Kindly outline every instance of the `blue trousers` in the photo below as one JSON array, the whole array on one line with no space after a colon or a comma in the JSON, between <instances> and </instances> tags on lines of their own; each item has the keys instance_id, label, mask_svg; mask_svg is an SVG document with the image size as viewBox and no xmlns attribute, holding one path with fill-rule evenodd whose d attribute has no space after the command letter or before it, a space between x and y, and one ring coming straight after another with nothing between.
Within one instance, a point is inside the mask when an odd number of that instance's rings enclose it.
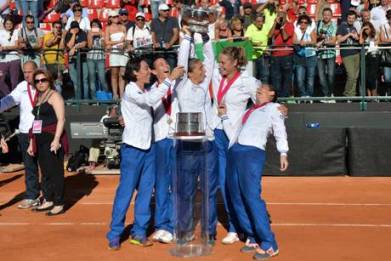
<instances>
[{"instance_id":1,"label":"blue trousers","mask_svg":"<svg viewBox=\"0 0 391 261\"><path fill-rule=\"evenodd\" d=\"M204 236L215 237L216 233L217 219L216 203L217 181L216 147L214 142L209 141L205 142L197 142L177 141L175 148L175 169L176 173L172 181L176 184L174 192L176 196L176 203L175 224L177 237L179 240L192 234L195 225L194 218L201 219L201 228ZM201 206L206 206L206 200L209 205L207 209L202 209L203 216L195 217L194 208L200 205L196 204L196 199L202 199ZM201 198L197 193L201 187ZM205 187L208 189L203 190Z\"/></svg>"},{"instance_id":2,"label":"blue trousers","mask_svg":"<svg viewBox=\"0 0 391 261\"><path fill-rule=\"evenodd\" d=\"M116 193L113 205L112 215L111 228L107 235L109 241L120 238L124 230L126 215L135 189L137 189L137 196L135 201L134 214L134 223L131 231L131 235L142 239L146 237L146 231L148 227L151 216L150 204L155 178L155 156L154 145L148 150L143 150L124 144L121 147L120 180Z\"/></svg>"},{"instance_id":3,"label":"blue trousers","mask_svg":"<svg viewBox=\"0 0 391 261\"><path fill-rule=\"evenodd\" d=\"M156 203L154 221L155 219L155 229L158 230L162 229L173 233L173 211L171 187L172 183L172 170L173 140L166 138L155 143L155 149L157 166L156 166L155 189L155 201Z\"/></svg>"},{"instance_id":4,"label":"blue trousers","mask_svg":"<svg viewBox=\"0 0 391 261\"><path fill-rule=\"evenodd\" d=\"M263 250L268 250L271 246L275 250L279 249L269 223L269 219L267 213L265 201L261 197L261 181L265 159L265 151L251 146L244 146L236 143L228 152L227 183L227 188L228 194L231 200L234 211L233 215L235 215L239 222L241 228L248 237L252 243L257 242Z\"/></svg>"},{"instance_id":5,"label":"blue trousers","mask_svg":"<svg viewBox=\"0 0 391 261\"><path fill-rule=\"evenodd\" d=\"M227 158L229 141L224 131L220 129L215 129L214 131L216 147L217 147L217 151L218 173L218 184L224 203L224 205L228 220L228 232L237 232L237 228L238 226L231 216L230 213L230 209L228 206L226 192L226 172Z\"/></svg>"}]
</instances>

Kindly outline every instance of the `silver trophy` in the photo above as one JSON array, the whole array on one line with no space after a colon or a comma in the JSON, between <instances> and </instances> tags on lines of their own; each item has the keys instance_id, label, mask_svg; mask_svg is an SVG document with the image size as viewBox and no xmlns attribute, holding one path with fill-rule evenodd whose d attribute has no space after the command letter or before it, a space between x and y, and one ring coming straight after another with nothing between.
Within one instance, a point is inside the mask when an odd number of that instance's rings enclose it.
<instances>
[{"instance_id":1,"label":"silver trophy","mask_svg":"<svg viewBox=\"0 0 391 261\"><path fill-rule=\"evenodd\" d=\"M209 18L209 14L210 15L216 12L215 11L214 9L207 9L202 7L190 6L186 5L182 7L182 16L183 18L188 24L190 31L194 33L208 33Z\"/></svg>"}]
</instances>

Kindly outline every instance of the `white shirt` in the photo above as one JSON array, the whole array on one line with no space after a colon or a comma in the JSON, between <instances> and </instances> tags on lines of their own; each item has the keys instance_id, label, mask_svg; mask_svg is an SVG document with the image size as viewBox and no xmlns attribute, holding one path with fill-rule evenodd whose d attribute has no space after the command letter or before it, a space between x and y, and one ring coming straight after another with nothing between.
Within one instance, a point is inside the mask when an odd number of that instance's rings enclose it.
<instances>
[{"instance_id":1,"label":"white shirt","mask_svg":"<svg viewBox=\"0 0 391 261\"><path fill-rule=\"evenodd\" d=\"M178 111L176 102L174 102L175 98L175 94L174 89L175 83L172 83L170 87L171 91L171 113L172 114L168 115L161 98L158 103L153 106L154 114L154 134L155 142L159 141L172 136L175 130L176 112ZM156 81L151 87L151 91L157 88L158 84ZM167 91L166 93L163 98L167 98Z\"/></svg>"},{"instance_id":2,"label":"white shirt","mask_svg":"<svg viewBox=\"0 0 391 261\"><path fill-rule=\"evenodd\" d=\"M240 73L240 75L231 86L224 96L221 102L226 105L227 111L229 118L236 122L238 119L246 109L249 98L255 103L256 99L256 90L261 86L261 82L257 79L249 75L245 71ZM220 85L220 82L222 78L217 68L216 68L213 75L213 85L215 114L217 115L217 109L218 105L217 98ZM223 129L223 127L220 121L216 121L216 128ZM227 84L227 81L224 82Z\"/></svg>"},{"instance_id":3,"label":"white shirt","mask_svg":"<svg viewBox=\"0 0 391 261\"><path fill-rule=\"evenodd\" d=\"M7 31L3 29L1 30L0 31L0 46L4 47L5 46L15 46L18 39L18 30L14 30L12 35L10 39L10 32ZM20 59L18 55L18 52L14 51L12 51L5 54L5 56L0 58L0 62L8 62Z\"/></svg>"},{"instance_id":4,"label":"white shirt","mask_svg":"<svg viewBox=\"0 0 391 261\"><path fill-rule=\"evenodd\" d=\"M91 30L90 23L89 19L86 17L82 17L79 23L79 28L84 31L86 32L90 30ZM68 31L70 28L71 23L75 20L74 17L75 16L72 16L68 18L67 23L64 29Z\"/></svg>"},{"instance_id":5,"label":"white shirt","mask_svg":"<svg viewBox=\"0 0 391 261\"><path fill-rule=\"evenodd\" d=\"M129 41L133 41L133 47L136 48L150 46L152 45L152 36L150 31L145 25L143 29L141 29L137 26L135 26L128 29L126 39Z\"/></svg>"},{"instance_id":6,"label":"white shirt","mask_svg":"<svg viewBox=\"0 0 391 261\"><path fill-rule=\"evenodd\" d=\"M379 32L380 31L380 27L384 24L387 23L386 12L389 8L390 7L385 8L382 6L377 6L371 10L371 21L373 24L375 28L375 30Z\"/></svg>"},{"instance_id":7,"label":"white shirt","mask_svg":"<svg viewBox=\"0 0 391 261\"><path fill-rule=\"evenodd\" d=\"M256 147L260 149L265 150L268 135L269 136L272 132L277 142L277 149L282 155L286 155L289 149L288 145L286 129L284 123L284 117L278 109L279 104L275 103L269 103L264 106L254 110L250 115L244 125L242 125L242 120L245 112L234 125L233 122L229 117L223 121L224 129L230 141L229 146L230 147L237 143L243 145Z\"/></svg>"},{"instance_id":8,"label":"white shirt","mask_svg":"<svg viewBox=\"0 0 391 261\"><path fill-rule=\"evenodd\" d=\"M1 106L0 113L16 105L19 105L20 111L20 116L19 129L20 133L27 134L32 126L35 117L32 113L33 106L30 99L28 92L28 85L27 81L23 81L17 85L15 89L8 95L6 97L2 98L0 102ZM31 86L30 87L32 99L34 99L36 92L35 88Z\"/></svg>"},{"instance_id":9,"label":"white shirt","mask_svg":"<svg viewBox=\"0 0 391 261\"><path fill-rule=\"evenodd\" d=\"M209 140L214 140L214 130L216 123L219 119L214 111L208 89L213 70L214 62L214 57L211 42L210 40L204 46L204 54L205 58L203 62L206 72L206 76L203 82L197 85L190 80L186 76L180 80L177 80L176 94L179 112L201 112L203 120L203 124L207 136ZM186 71L188 67L188 62L189 52L192 53L191 37L185 35L179 49L178 56L178 65L183 65Z\"/></svg>"},{"instance_id":10,"label":"white shirt","mask_svg":"<svg viewBox=\"0 0 391 261\"><path fill-rule=\"evenodd\" d=\"M166 93L171 83L167 78L158 88L151 89L150 91L142 91L133 81L126 85L124 95L121 101L121 110L125 125L122 137L122 142L134 147L144 150L149 149L151 145L152 133L152 125L153 121L152 114L152 106L159 102Z\"/></svg>"}]
</instances>

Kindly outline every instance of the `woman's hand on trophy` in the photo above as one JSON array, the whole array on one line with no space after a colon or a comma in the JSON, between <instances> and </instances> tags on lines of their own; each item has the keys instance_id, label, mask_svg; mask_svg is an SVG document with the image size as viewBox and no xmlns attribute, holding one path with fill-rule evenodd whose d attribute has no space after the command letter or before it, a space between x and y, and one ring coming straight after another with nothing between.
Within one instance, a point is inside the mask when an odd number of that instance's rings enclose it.
<instances>
[{"instance_id":1,"label":"woman's hand on trophy","mask_svg":"<svg viewBox=\"0 0 391 261\"><path fill-rule=\"evenodd\" d=\"M184 67L182 66L178 66L172 70L170 75L169 78L172 81L177 79L183 76L184 74Z\"/></svg>"}]
</instances>

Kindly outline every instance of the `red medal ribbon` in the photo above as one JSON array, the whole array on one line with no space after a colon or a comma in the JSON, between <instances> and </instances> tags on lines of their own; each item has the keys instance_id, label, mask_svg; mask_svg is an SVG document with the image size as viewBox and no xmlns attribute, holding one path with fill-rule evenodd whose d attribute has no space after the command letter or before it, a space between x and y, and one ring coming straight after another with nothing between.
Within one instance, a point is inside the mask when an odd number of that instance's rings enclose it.
<instances>
[{"instance_id":1,"label":"red medal ribbon","mask_svg":"<svg viewBox=\"0 0 391 261\"><path fill-rule=\"evenodd\" d=\"M28 82L27 85L28 83L27 88L29 99L31 103L32 107L34 107L37 100L38 95L38 91L35 92L35 95L33 99L32 95L31 86Z\"/></svg>"},{"instance_id":2,"label":"red medal ribbon","mask_svg":"<svg viewBox=\"0 0 391 261\"><path fill-rule=\"evenodd\" d=\"M251 108L246 111L242 119L242 125L244 125L248 119L252 112L253 112L257 109L262 107L269 103L270 102L264 102L266 103L258 104L254 104Z\"/></svg>"},{"instance_id":3,"label":"red medal ribbon","mask_svg":"<svg viewBox=\"0 0 391 261\"><path fill-rule=\"evenodd\" d=\"M220 85L218 90L217 99L218 104L221 104L221 102L223 98L228 91L231 86L240 75L240 72L236 72L232 79L228 81L226 86L223 88L226 78L222 78L220 82Z\"/></svg>"},{"instance_id":4,"label":"red medal ribbon","mask_svg":"<svg viewBox=\"0 0 391 261\"><path fill-rule=\"evenodd\" d=\"M171 115L171 111L172 97L171 86L167 91L166 97L164 98L163 96L162 101L162 102L166 112L166 114Z\"/></svg>"}]
</instances>

